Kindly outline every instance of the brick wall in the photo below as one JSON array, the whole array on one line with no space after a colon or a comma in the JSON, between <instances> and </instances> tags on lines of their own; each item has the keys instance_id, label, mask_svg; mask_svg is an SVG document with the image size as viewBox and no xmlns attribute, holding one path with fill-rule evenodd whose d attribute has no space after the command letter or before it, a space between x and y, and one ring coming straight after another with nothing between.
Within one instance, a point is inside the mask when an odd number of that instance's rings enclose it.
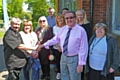
<instances>
[{"instance_id":1,"label":"brick wall","mask_svg":"<svg viewBox=\"0 0 120 80\"><path fill-rule=\"evenodd\" d=\"M106 7L107 1L108 0L93 0L93 27L94 25L95 24L99 22L103 22L106 23L106 13L107 5ZM83 9L85 10L87 14L88 20L90 20L90 0L83 0Z\"/></svg>"}]
</instances>

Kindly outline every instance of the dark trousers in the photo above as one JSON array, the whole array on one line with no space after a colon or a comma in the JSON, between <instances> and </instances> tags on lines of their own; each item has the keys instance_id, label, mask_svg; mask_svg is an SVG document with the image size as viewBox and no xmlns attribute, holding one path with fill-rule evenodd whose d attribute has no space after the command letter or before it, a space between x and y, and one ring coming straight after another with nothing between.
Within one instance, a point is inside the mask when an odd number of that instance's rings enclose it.
<instances>
[{"instance_id":1,"label":"dark trousers","mask_svg":"<svg viewBox=\"0 0 120 80\"><path fill-rule=\"evenodd\" d=\"M60 73L60 61L62 52L60 52L56 49L53 49L53 53L55 57L55 63L58 70L58 73Z\"/></svg>"},{"instance_id":2,"label":"dark trousers","mask_svg":"<svg viewBox=\"0 0 120 80\"><path fill-rule=\"evenodd\" d=\"M29 74L30 68L31 70L32 65L29 60L29 58L27 58L27 62L25 66L23 68L24 80L30 80Z\"/></svg>"},{"instance_id":3,"label":"dark trousers","mask_svg":"<svg viewBox=\"0 0 120 80\"><path fill-rule=\"evenodd\" d=\"M20 74L22 68L16 68L14 69L7 72L9 72L7 80L20 80L19 74Z\"/></svg>"},{"instance_id":4,"label":"dark trousers","mask_svg":"<svg viewBox=\"0 0 120 80\"><path fill-rule=\"evenodd\" d=\"M49 65L45 65L41 64L42 73L47 77L50 77L50 65L48 64Z\"/></svg>"},{"instance_id":5,"label":"dark trousers","mask_svg":"<svg viewBox=\"0 0 120 80\"><path fill-rule=\"evenodd\" d=\"M84 71L85 66L83 66L83 72L81 72L81 80L84 80L84 74L85 76Z\"/></svg>"},{"instance_id":6,"label":"dark trousers","mask_svg":"<svg viewBox=\"0 0 120 80\"><path fill-rule=\"evenodd\" d=\"M90 68L89 78L90 76L89 80L114 80L114 73L107 74L106 76L102 75L101 76L101 71L95 70Z\"/></svg>"}]
</instances>

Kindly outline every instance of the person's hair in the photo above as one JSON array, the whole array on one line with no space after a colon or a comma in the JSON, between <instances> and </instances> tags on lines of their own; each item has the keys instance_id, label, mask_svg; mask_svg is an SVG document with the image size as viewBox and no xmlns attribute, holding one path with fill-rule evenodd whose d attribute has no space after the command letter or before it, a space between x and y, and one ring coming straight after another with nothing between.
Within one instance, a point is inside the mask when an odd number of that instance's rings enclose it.
<instances>
[{"instance_id":1,"label":"person's hair","mask_svg":"<svg viewBox=\"0 0 120 80\"><path fill-rule=\"evenodd\" d=\"M32 22L28 20L24 20L23 22L22 31L24 31L25 26L30 26L30 32L32 32L33 31Z\"/></svg>"},{"instance_id":2,"label":"person's hair","mask_svg":"<svg viewBox=\"0 0 120 80\"><path fill-rule=\"evenodd\" d=\"M97 27L98 28L102 27L105 31L106 34L107 32L107 25L103 23L96 23L93 29L94 33Z\"/></svg>"},{"instance_id":3,"label":"person's hair","mask_svg":"<svg viewBox=\"0 0 120 80\"><path fill-rule=\"evenodd\" d=\"M11 19L11 23L12 23L16 22L20 24L21 22L20 18L14 17Z\"/></svg>"},{"instance_id":4,"label":"person's hair","mask_svg":"<svg viewBox=\"0 0 120 80\"><path fill-rule=\"evenodd\" d=\"M64 14L66 15L67 13L71 13L75 16L73 17L76 17L76 15L74 11L69 11Z\"/></svg>"},{"instance_id":5,"label":"person's hair","mask_svg":"<svg viewBox=\"0 0 120 80\"><path fill-rule=\"evenodd\" d=\"M49 7L48 12L52 9L54 10L55 13L55 9L53 7Z\"/></svg>"},{"instance_id":6,"label":"person's hair","mask_svg":"<svg viewBox=\"0 0 120 80\"><path fill-rule=\"evenodd\" d=\"M78 12L82 12L83 14L83 24L86 24L90 22L87 20L87 16L85 10L81 9L80 9L76 11L76 15L77 17ZM76 17L76 21L78 24L79 21Z\"/></svg>"},{"instance_id":7,"label":"person's hair","mask_svg":"<svg viewBox=\"0 0 120 80\"><path fill-rule=\"evenodd\" d=\"M38 26L41 27L40 24L40 22L39 21L43 18L45 21L45 26L46 30L49 26L48 27L48 22L45 16L41 16L40 18L39 16L38 22Z\"/></svg>"},{"instance_id":8,"label":"person's hair","mask_svg":"<svg viewBox=\"0 0 120 80\"><path fill-rule=\"evenodd\" d=\"M58 22L59 24L58 19L63 19L63 25L66 25L65 19L63 14L58 14L56 17L56 25L59 26Z\"/></svg>"},{"instance_id":9,"label":"person's hair","mask_svg":"<svg viewBox=\"0 0 120 80\"><path fill-rule=\"evenodd\" d=\"M61 12L64 10L70 10L67 8L63 8Z\"/></svg>"}]
</instances>

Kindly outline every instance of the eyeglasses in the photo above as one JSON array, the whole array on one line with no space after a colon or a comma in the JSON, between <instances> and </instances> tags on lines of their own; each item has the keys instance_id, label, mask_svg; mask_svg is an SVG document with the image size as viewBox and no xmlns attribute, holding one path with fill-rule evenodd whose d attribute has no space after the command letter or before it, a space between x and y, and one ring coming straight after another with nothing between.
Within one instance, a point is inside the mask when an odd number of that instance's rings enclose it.
<instances>
[{"instance_id":1,"label":"eyeglasses","mask_svg":"<svg viewBox=\"0 0 120 80\"><path fill-rule=\"evenodd\" d=\"M65 18L66 20L75 18L71 16L72 17L67 17Z\"/></svg>"},{"instance_id":2,"label":"eyeglasses","mask_svg":"<svg viewBox=\"0 0 120 80\"><path fill-rule=\"evenodd\" d=\"M45 22L45 20L41 20L39 21L40 23Z\"/></svg>"}]
</instances>

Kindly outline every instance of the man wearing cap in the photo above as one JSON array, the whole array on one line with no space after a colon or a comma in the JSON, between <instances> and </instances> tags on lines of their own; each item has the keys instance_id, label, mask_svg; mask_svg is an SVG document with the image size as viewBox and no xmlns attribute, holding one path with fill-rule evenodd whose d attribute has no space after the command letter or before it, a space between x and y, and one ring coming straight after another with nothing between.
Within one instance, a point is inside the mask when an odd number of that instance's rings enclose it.
<instances>
[{"instance_id":1,"label":"man wearing cap","mask_svg":"<svg viewBox=\"0 0 120 80\"><path fill-rule=\"evenodd\" d=\"M4 55L6 67L8 70L8 76L7 80L19 80L19 76L21 69L25 66L26 62L26 60L27 54L25 50L36 50L37 46L33 47L31 47L24 45L21 37L18 31L19 31L21 20L18 18L14 18L16 17L12 18L11 23L11 27L9 27L9 28L6 32L3 39L4 51ZM32 55L32 54L33 53L29 54Z\"/></svg>"}]
</instances>

